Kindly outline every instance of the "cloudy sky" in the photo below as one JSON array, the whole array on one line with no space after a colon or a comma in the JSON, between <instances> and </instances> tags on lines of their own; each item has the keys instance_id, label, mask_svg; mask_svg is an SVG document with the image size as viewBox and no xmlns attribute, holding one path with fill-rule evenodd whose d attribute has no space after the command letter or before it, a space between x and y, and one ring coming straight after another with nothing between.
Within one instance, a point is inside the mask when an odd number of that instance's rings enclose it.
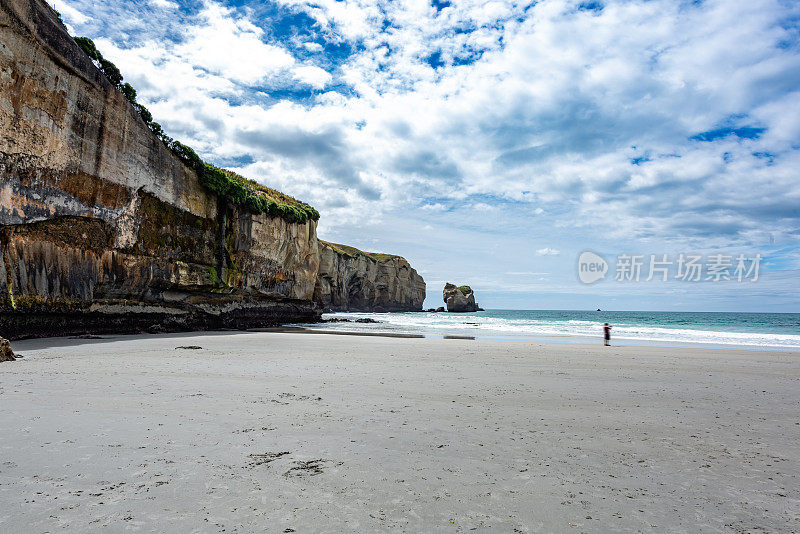
<instances>
[{"instance_id":1,"label":"cloudy sky","mask_svg":"<svg viewBox=\"0 0 800 534\"><path fill-rule=\"evenodd\" d=\"M702 0L489 2L474 0L311 1L201 0L51 0L73 34L92 37L104 55L114 61L168 133L195 148L203 157L313 204L322 214L318 233L323 239L406 256L428 282L428 306L439 306L443 282L470 283L485 308L800 311L800 3L792 0ZM758 280L689 282L678 279L644 281L650 253L676 260L679 253L713 255L763 256ZM578 282L576 256L587 248L608 259L608 278L590 286ZM642 282L614 282L618 254L644 254Z\"/></svg>"}]
</instances>

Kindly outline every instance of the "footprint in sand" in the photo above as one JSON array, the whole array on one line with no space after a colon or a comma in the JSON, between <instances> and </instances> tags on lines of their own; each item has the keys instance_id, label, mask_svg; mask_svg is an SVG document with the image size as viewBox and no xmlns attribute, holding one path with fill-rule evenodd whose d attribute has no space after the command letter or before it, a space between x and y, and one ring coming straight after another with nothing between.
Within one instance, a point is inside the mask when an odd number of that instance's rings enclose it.
<instances>
[{"instance_id":1,"label":"footprint in sand","mask_svg":"<svg viewBox=\"0 0 800 534\"><path fill-rule=\"evenodd\" d=\"M291 454L289 451L284 451L282 452L269 452L261 454L251 454L247 456L252 459L251 460L248 467L256 467L262 465L268 464L274 461L283 456Z\"/></svg>"}]
</instances>

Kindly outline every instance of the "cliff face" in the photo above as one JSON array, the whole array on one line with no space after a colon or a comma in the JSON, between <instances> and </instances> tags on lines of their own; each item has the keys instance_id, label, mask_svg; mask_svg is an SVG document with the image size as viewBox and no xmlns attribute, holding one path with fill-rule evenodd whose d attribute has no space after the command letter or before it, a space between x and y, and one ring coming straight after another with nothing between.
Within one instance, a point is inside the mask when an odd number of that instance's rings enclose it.
<instances>
[{"instance_id":1,"label":"cliff face","mask_svg":"<svg viewBox=\"0 0 800 534\"><path fill-rule=\"evenodd\" d=\"M256 215L219 198L199 183L198 176L152 133L139 114L72 39L45 0L0 0L0 267L0 334L10 338L93 332L127 332L259 326L280 323L318 320L322 306L355 311L419 310L424 298L424 282L403 258L363 253L343 255L328 244L319 245L314 219L301 224L276 216Z\"/></svg>"},{"instance_id":2,"label":"cliff face","mask_svg":"<svg viewBox=\"0 0 800 534\"><path fill-rule=\"evenodd\" d=\"M403 257L383 254L366 253L351 247L319 241L320 261L318 277L313 299L325 310L340 311L373 311L378 312L401 311L420 311L425 297L425 282Z\"/></svg>"},{"instance_id":3,"label":"cliff face","mask_svg":"<svg viewBox=\"0 0 800 534\"><path fill-rule=\"evenodd\" d=\"M196 174L175 157L150 131L135 110L75 44L53 12L42 0L0 0L0 307L0 331L8 337L91 331L125 331L151 327L172 329L254 325L317 319L319 312L312 300L319 260L315 222L290 223L281 218L250 214L223 203L199 185Z\"/></svg>"}]
</instances>

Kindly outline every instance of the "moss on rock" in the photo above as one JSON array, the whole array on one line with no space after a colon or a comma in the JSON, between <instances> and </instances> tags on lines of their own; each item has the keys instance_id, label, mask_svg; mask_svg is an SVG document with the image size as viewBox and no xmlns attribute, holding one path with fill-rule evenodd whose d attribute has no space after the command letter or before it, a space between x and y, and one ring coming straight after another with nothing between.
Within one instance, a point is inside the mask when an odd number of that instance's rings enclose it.
<instances>
[{"instance_id":1,"label":"moss on rock","mask_svg":"<svg viewBox=\"0 0 800 534\"><path fill-rule=\"evenodd\" d=\"M383 263L388 261L395 260L407 264L407 261L402 256L382 253L370 252L366 252L351 246L328 242L320 240L321 243L328 246L341 256L355 258L361 256L365 257L379 263Z\"/></svg>"}]
</instances>

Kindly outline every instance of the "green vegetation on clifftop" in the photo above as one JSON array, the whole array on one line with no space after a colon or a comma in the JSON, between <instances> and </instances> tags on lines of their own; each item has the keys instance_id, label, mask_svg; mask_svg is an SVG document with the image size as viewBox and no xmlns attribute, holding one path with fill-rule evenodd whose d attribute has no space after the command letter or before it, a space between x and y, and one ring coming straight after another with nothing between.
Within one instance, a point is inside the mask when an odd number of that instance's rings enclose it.
<instances>
[{"instance_id":1,"label":"green vegetation on clifftop","mask_svg":"<svg viewBox=\"0 0 800 534\"><path fill-rule=\"evenodd\" d=\"M204 162L193 149L168 136L159 123L153 121L152 115L148 109L136 101L137 92L129 83L122 83L124 78L120 71L114 64L103 57L92 40L86 37L74 37L75 41L107 78L126 98L133 105L152 132L185 164L195 171L201 184L221 198L241 208L256 214L266 214L272 217L279 217L289 222L303 224L309 220L318 221L320 214L312 206L232 172Z\"/></svg>"},{"instance_id":2,"label":"green vegetation on clifftop","mask_svg":"<svg viewBox=\"0 0 800 534\"><path fill-rule=\"evenodd\" d=\"M364 256L373 260L379 263L381 263L395 259L407 264L407 262L403 257L396 255L382 253L366 252L351 246L333 243L320 240L321 243L330 247L338 254L342 256L355 258L359 256Z\"/></svg>"},{"instance_id":3,"label":"green vegetation on clifftop","mask_svg":"<svg viewBox=\"0 0 800 534\"><path fill-rule=\"evenodd\" d=\"M191 148L174 140L170 147L174 154L188 166L195 170L201 184L222 198L237 206L257 214L264 213L274 217L280 217L289 222L302 224L310 220L319 220L319 213L311 206L251 180L245 178L233 172L205 163Z\"/></svg>"}]
</instances>

